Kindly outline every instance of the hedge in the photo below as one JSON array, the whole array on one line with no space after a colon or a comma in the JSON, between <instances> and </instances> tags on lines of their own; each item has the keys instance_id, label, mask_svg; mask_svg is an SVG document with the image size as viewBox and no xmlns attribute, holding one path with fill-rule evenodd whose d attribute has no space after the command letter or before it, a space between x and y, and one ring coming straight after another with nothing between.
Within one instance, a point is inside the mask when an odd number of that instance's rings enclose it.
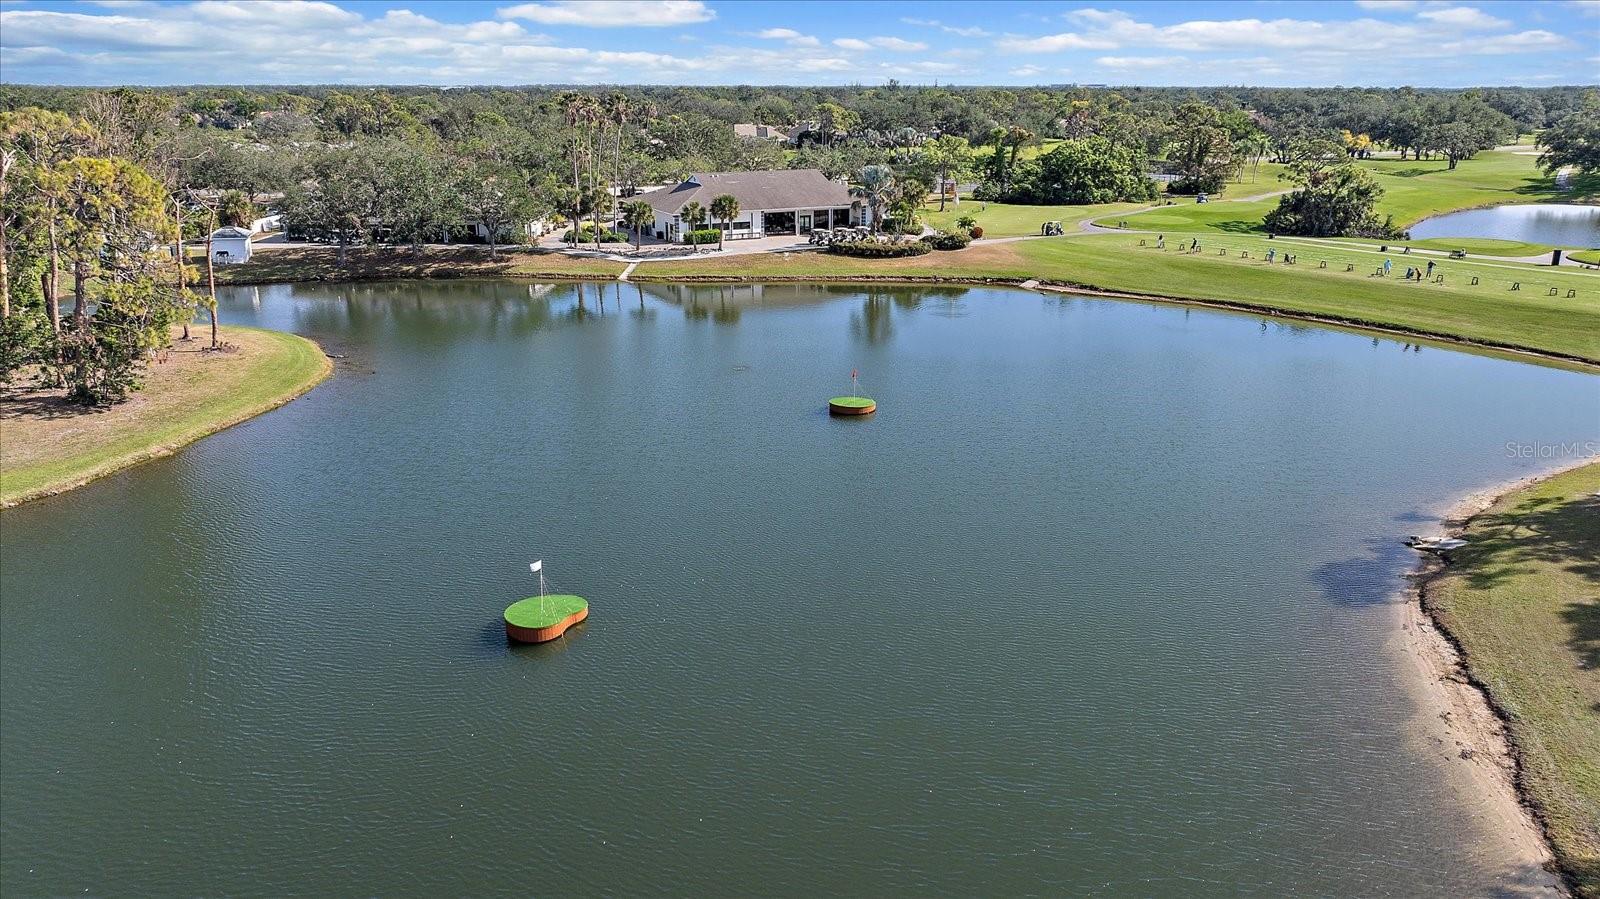
<instances>
[{"instance_id":1,"label":"hedge","mask_svg":"<svg viewBox=\"0 0 1600 899\"><path fill-rule=\"evenodd\" d=\"M933 249L946 251L963 249L971 243L971 236L965 231L958 230L951 232L941 232L922 238L922 241L927 243Z\"/></svg>"},{"instance_id":2,"label":"hedge","mask_svg":"<svg viewBox=\"0 0 1600 899\"><path fill-rule=\"evenodd\" d=\"M620 232L606 229L601 232L600 242L605 243L626 243L630 240L628 236ZM585 227L578 233L578 243L592 243L594 239L594 231L592 227ZM561 239L564 242L571 242L573 238L573 231L569 229L563 235Z\"/></svg>"},{"instance_id":3,"label":"hedge","mask_svg":"<svg viewBox=\"0 0 1600 899\"><path fill-rule=\"evenodd\" d=\"M864 258L893 258L925 255L931 251L929 244L922 241L914 241L898 243L880 243L871 241L859 242L836 242L828 245L827 252L840 255Z\"/></svg>"}]
</instances>

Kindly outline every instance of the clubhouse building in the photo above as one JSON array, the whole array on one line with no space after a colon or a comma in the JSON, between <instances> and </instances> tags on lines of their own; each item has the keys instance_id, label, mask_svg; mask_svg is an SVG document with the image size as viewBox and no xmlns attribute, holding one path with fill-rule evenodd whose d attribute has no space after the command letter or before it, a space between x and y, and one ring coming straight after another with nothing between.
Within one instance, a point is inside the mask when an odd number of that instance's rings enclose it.
<instances>
[{"instance_id":1,"label":"clubhouse building","mask_svg":"<svg viewBox=\"0 0 1600 899\"><path fill-rule=\"evenodd\" d=\"M724 223L709 216L713 199L726 194L737 199L740 211L730 225L726 238L735 239L809 234L813 229L844 227L863 223L864 210L853 201L845 182L830 180L818 169L800 169L694 174L678 185L638 196L656 211L651 233L656 239L678 242L693 228L682 219L683 207L696 202L708 212L703 228L721 229Z\"/></svg>"}]
</instances>

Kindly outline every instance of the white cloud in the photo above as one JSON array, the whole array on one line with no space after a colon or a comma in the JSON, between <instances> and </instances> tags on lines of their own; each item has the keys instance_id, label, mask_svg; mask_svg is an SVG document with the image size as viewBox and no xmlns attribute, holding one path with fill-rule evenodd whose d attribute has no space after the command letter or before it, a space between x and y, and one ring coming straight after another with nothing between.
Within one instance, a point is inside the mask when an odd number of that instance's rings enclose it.
<instances>
[{"instance_id":1,"label":"white cloud","mask_svg":"<svg viewBox=\"0 0 1600 899\"><path fill-rule=\"evenodd\" d=\"M54 83L319 83L516 84L539 83L726 83L756 79L769 83L814 83L974 74L969 63L915 58L892 61L854 54L829 55L818 48L805 58L802 72L791 49L695 44L693 51L674 41L671 50L564 46L509 19L446 23L400 8L374 18L327 4L307 3L281 6L272 16L266 3L223 3L188 6L157 5L101 13L20 8L8 3L0 10L0 62L8 81ZM789 28L772 34L769 39L821 48L822 41Z\"/></svg>"},{"instance_id":2,"label":"white cloud","mask_svg":"<svg viewBox=\"0 0 1600 899\"><path fill-rule=\"evenodd\" d=\"M844 38L835 39L832 43L839 48L855 51L865 51L875 48L901 52L913 52L927 49L927 44L919 42L909 41L896 37L877 36L868 39Z\"/></svg>"},{"instance_id":3,"label":"white cloud","mask_svg":"<svg viewBox=\"0 0 1600 899\"><path fill-rule=\"evenodd\" d=\"M1123 70L1164 68L1186 63L1188 58L1180 56L1140 57L1132 56L1103 56L1095 59L1095 63L1107 68Z\"/></svg>"},{"instance_id":4,"label":"white cloud","mask_svg":"<svg viewBox=\"0 0 1600 899\"><path fill-rule=\"evenodd\" d=\"M874 37L869 41L873 46L884 49L901 52L912 52L926 50L928 46L926 43L905 40L897 37Z\"/></svg>"},{"instance_id":5,"label":"white cloud","mask_svg":"<svg viewBox=\"0 0 1600 899\"><path fill-rule=\"evenodd\" d=\"M936 28L946 33L967 37L990 37L992 33L976 26L953 26L939 20L904 17L899 21L911 25Z\"/></svg>"},{"instance_id":6,"label":"white cloud","mask_svg":"<svg viewBox=\"0 0 1600 899\"><path fill-rule=\"evenodd\" d=\"M1360 8L1375 11L1408 11L1416 8L1421 4L1415 0L1356 0L1355 5Z\"/></svg>"},{"instance_id":7,"label":"white cloud","mask_svg":"<svg viewBox=\"0 0 1600 899\"><path fill-rule=\"evenodd\" d=\"M1113 49L1119 45L1115 41L1090 39L1076 33L1062 33L1031 38L1016 36L1010 36L998 42L997 46L1003 50L1016 53L1050 53L1081 49Z\"/></svg>"},{"instance_id":8,"label":"white cloud","mask_svg":"<svg viewBox=\"0 0 1600 899\"><path fill-rule=\"evenodd\" d=\"M1082 25L1083 30L1039 37L1008 36L995 44L1001 50L1017 53L1051 53L1083 49L1156 48L1194 53L1256 51L1292 52L1296 61L1314 57L1345 60L1349 64L1381 64L1391 66L1407 60L1429 60L1466 55L1492 55L1569 46L1571 42L1548 31L1532 30L1514 33L1482 35L1471 40L1440 40L1441 27L1457 31L1473 28L1488 30L1508 24L1486 16L1480 20L1468 6L1426 10L1445 14L1442 21L1406 22L1381 21L1368 18L1326 21L1290 19L1193 20L1162 26L1139 21L1123 11L1087 8L1072 11L1066 16Z\"/></svg>"},{"instance_id":9,"label":"white cloud","mask_svg":"<svg viewBox=\"0 0 1600 899\"><path fill-rule=\"evenodd\" d=\"M1437 24L1464 28L1489 30L1503 28L1509 25L1508 21L1489 15L1474 7L1448 7L1446 8L1425 10L1418 13L1418 18L1426 19Z\"/></svg>"},{"instance_id":10,"label":"white cloud","mask_svg":"<svg viewBox=\"0 0 1600 899\"><path fill-rule=\"evenodd\" d=\"M816 37L804 34L793 29L780 27L764 29L754 35L759 38L773 40L783 40L792 46L801 47L819 47L822 43Z\"/></svg>"},{"instance_id":11,"label":"white cloud","mask_svg":"<svg viewBox=\"0 0 1600 899\"><path fill-rule=\"evenodd\" d=\"M590 31L588 40L535 33L530 23L543 16L554 29L596 5L537 0L474 21L446 22L403 8L276 0L209 0L197 3L50 7L0 0L0 69L9 83L148 84L188 83L507 84L550 83L862 83L891 78L991 83L995 78L1064 80L1063 61L1076 52L1085 58L1071 61L1079 78L1097 56L1097 69L1150 83L1371 84L1498 84L1553 75L1570 84L1595 81L1590 32L1574 25L1579 7L1557 6L1566 27L1476 28L1466 14L1344 19L1236 19L1184 21L1158 25L1117 10L1079 9L1053 19L1064 34L1002 36L982 43L927 37L949 27L935 19L915 19L901 36L851 36L832 43L768 20L720 44L699 27L672 31L664 41L637 41L638 33ZM661 11L697 8L708 18L706 4L647 4L639 21L618 22L617 4L602 4L612 15L589 19L590 24L662 24ZM1475 10L1474 0L1420 3L1413 12ZM807 47L802 64L794 48Z\"/></svg>"},{"instance_id":12,"label":"white cloud","mask_svg":"<svg viewBox=\"0 0 1600 899\"><path fill-rule=\"evenodd\" d=\"M626 27L633 26L652 27L694 24L712 20L716 13L700 0L552 0L545 3L525 3L497 10L497 16L504 19L524 19L541 24L592 27Z\"/></svg>"}]
</instances>

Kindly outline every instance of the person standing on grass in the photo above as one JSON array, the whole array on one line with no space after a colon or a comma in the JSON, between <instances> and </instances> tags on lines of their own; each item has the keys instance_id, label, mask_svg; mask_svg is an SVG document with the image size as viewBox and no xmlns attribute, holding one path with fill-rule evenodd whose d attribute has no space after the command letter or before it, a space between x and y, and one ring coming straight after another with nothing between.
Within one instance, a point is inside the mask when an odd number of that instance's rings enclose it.
<instances>
[{"instance_id":1,"label":"person standing on grass","mask_svg":"<svg viewBox=\"0 0 1600 899\"><path fill-rule=\"evenodd\" d=\"M1427 266L1426 277L1432 277L1436 263L1431 260L1427 262Z\"/></svg>"},{"instance_id":2,"label":"person standing on grass","mask_svg":"<svg viewBox=\"0 0 1600 899\"><path fill-rule=\"evenodd\" d=\"M1385 277L1386 277L1390 274L1392 267L1392 261L1386 257L1381 268Z\"/></svg>"},{"instance_id":3,"label":"person standing on grass","mask_svg":"<svg viewBox=\"0 0 1600 899\"><path fill-rule=\"evenodd\" d=\"M1157 249L1164 249L1164 234L1158 235L1157 246L1156 244Z\"/></svg>"}]
</instances>

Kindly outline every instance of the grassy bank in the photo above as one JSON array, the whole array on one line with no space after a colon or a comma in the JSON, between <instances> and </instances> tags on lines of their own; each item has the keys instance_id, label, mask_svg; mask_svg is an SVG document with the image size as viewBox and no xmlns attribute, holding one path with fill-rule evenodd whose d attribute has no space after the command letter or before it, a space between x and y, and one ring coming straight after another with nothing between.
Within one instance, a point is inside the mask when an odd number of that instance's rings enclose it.
<instances>
[{"instance_id":1,"label":"grassy bank","mask_svg":"<svg viewBox=\"0 0 1600 899\"><path fill-rule=\"evenodd\" d=\"M626 266L617 262L544 252L501 252L499 258L490 260L486 246L426 247L414 254L409 249L386 247L359 247L349 250L344 264L340 266L336 249L331 247L295 247L274 248L269 245L257 248L248 262L216 268L218 284L258 284L317 281L346 281L467 277L614 278Z\"/></svg>"},{"instance_id":2,"label":"grassy bank","mask_svg":"<svg viewBox=\"0 0 1600 899\"><path fill-rule=\"evenodd\" d=\"M964 251L890 260L863 260L818 253L735 256L639 265L632 280L845 279L908 279L1037 280L1110 291L1232 304L1237 306L1403 330L1419 334L1546 353L1600 364L1600 278L1590 273L1483 260L1442 260L1436 271L1445 276L1446 284L1403 282L1404 258L1389 254L1401 268L1385 279L1372 275L1385 256L1365 248L1291 242L1250 236L1205 237L1201 254L1181 253L1174 238L1160 251L1146 235L1111 234L997 244L978 243ZM1262 259L1267 249L1297 253L1297 265L1268 264Z\"/></svg>"},{"instance_id":3,"label":"grassy bank","mask_svg":"<svg viewBox=\"0 0 1600 899\"><path fill-rule=\"evenodd\" d=\"M1560 864L1582 898L1600 899L1600 597L1600 464L1592 464L1509 495L1469 522L1463 534L1470 544L1454 553L1450 564L1424 591L1424 606L1461 650L1472 678L1484 689L1505 719L1520 766L1520 786L1547 831Z\"/></svg>"},{"instance_id":4,"label":"grassy bank","mask_svg":"<svg viewBox=\"0 0 1600 899\"><path fill-rule=\"evenodd\" d=\"M224 326L221 337L235 348L230 352L203 352L204 341L176 345L163 362L150 365L144 388L126 403L106 409L87 409L64 402L59 391L13 390L0 395L0 505L9 505L63 491L147 459L166 454L193 441L275 407L312 388L330 373L331 365L317 344L296 335L250 328Z\"/></svg>"},{"instance_id":5,"label":"grassy bank","mask_svg":"<svg viewBox=\"0 0 1600 899\"><path fill-rule=\"evenodd\" d=\"M1487 151L1461 163L1452 171L1445 160L1422 160L1373 159L1360 162L1386 191L1376 207L1380 216L1392 215L1397 226L1407 227L1427 217L1456 210L1512 203L1593 201L1600 196L1600 176L1573 177L1570 191L1558 190L1554 178L1537 167L1535 156L1508 151ZM1245 201L1227 199L1201 205L1186 197L1176 205L1140 213L1129 222L1130 227L1157 231L1231 233L1265 233L1260 221L1277 203L1276 197ZM1114 227L1119 217L1099 217L1095 223ZM1278 182L1280 190L1292 187L1289 182Z\"/></svg>"},{"instance_id":6,"label":"grassy bank","mask_svg":"<svg viewBox=\"0 0 1600 899\"><path fill-rule=\"evenodd\" d=\"M816 252L714 256L641 262L630 277L638 281L661 280L858 279L1039 281L1060 285L1181 300L1201 301L1272 313L1295 315L1556 356L1600 365L1600 275L1579 269L1531 265L1489 255L1460 260L1379 252L1376 246L1352 240L1267 239L1263 234L1222 232L1167 233L1164 247L1157 249L1153 235L1122 232L1003 243L979 241L966 250L899 259L856 259ZM331 248L272 250L224 271L232 283L458 277L521 277L533 279L615 278L625 263L548 253L517 253L491 263L479 248L431 250L417 258L404 250L359 250L340 268ZM1432 260L1445 283L1408 283L1401 278L1408 265L1424 266ZM1395 267L1386 278L1374 274L1387 257ZM1198 236L1201 252L1182 252ZM1294 266L1281 263L1286 252L1298 258ZM1277 251L1274 264L1264 261L1268 250Z\"/></svg>"}]
</instances>

